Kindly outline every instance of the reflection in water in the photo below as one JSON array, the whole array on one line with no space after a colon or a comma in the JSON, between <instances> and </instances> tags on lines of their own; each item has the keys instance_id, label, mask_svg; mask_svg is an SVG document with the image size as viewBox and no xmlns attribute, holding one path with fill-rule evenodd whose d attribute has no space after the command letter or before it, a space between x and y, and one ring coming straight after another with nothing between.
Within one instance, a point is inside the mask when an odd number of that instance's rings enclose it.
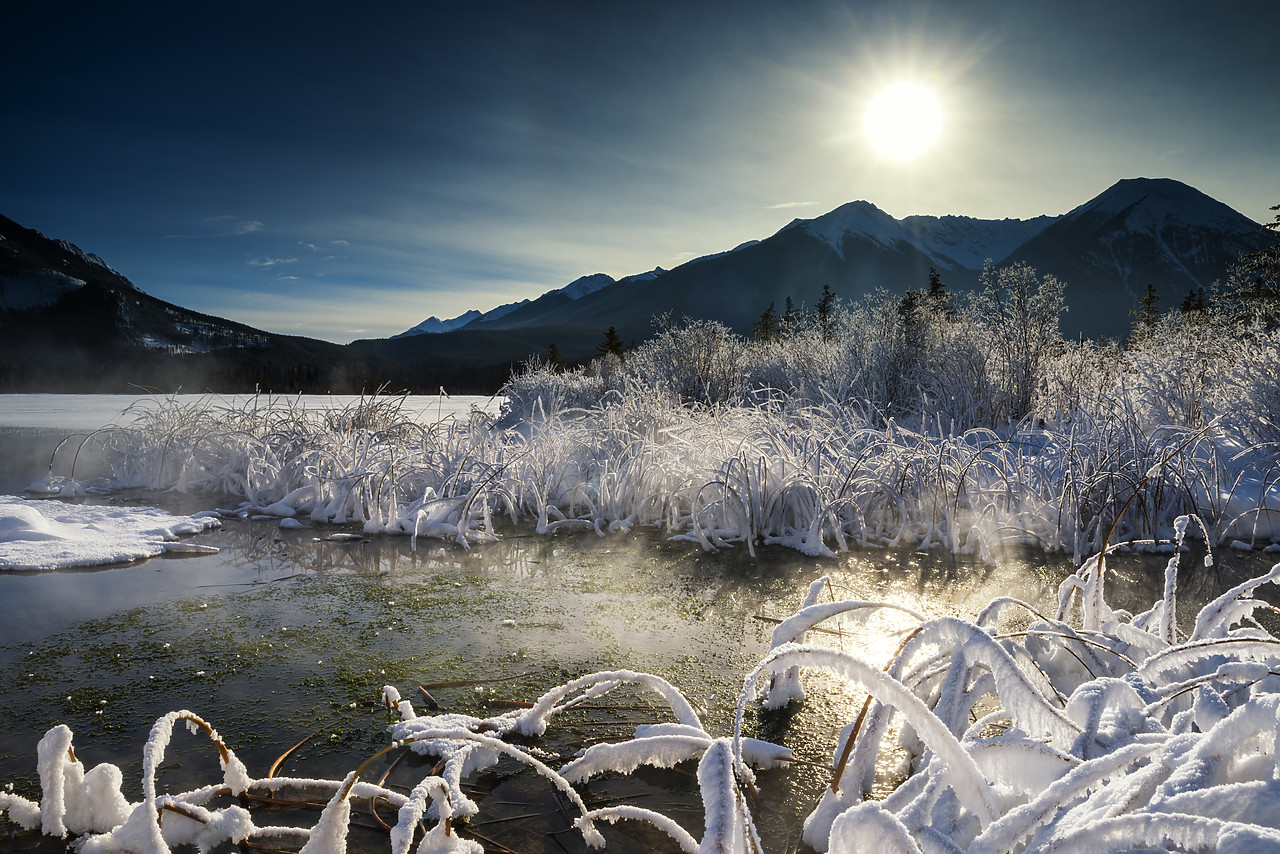
<instances>
[{"instance_id":1,"label":"reflection in water","mask_svg":"<svg viewBox=\"0 0 1280 854\"><path fill-rule=\"evenodd\" d=\"M211 720L258 776L288 747L312 735L281 772L297 776L342 776L384 745L386 718L374 701L387 683L422 709L426 691L443 710L486 716L531 700L553 686L594 670L623 668L662 674L700 706L709 732L728 734L743 676L767 650L773 622L795 611L811 581L829 574L828 598L890 601L926 614L972 616L992 598L1007 594L1050 609L1069 562L1036 554L1014 555L995 568L935 552L864 552L823 561L782 549L763 549L757 560L736 549L712 555L648 532L599 538L592 533L536 537L509 530L499 542L465 550L448 543L387 537L335 542L331 526L282 531L275 522L227 520L224 528L195 538L222 549L216 556L160 559L118 570L0 577L0 717L0 779L31 791L37 739L53 724L65 722L75 731L78 754L123 766L127 781L139 780L139 750L156 716L189 707ZM816 672L805 677L808 700L775 712L751 711L748 732L792 747L807 764L760 774L767 850L792 850L802 820L825 785L837 732L855 717L864 695ZM578 836L545 834L564 825L546 785L504 765L474 781L483 807L474 830L517 851L581 850ZM566 718L534 744L558 765L595 740L630 735L636 722L667 719L648 697L624 695ZM703 818L688 768L594 781L583 789L590 802L623 800L671 813L696 833ZM893 654L909 621L884 611L863 622L835 620L812 638L884 662ZM1159 594L1165 560L1125 556L1111 560L1111 598L1119 608L1145 609ZM1181 592L1184 612L1260 567L1261 557L1225 555L1210 569L1187 560ZM627 825L610 830L609 851L662 850L665 843ZM176 745L171 785L207 782L186 754L204 748ZM375 832L352 850L386 851L385 837ZM410 786L425 771L402 767L391 780Z\"/></svg>"}]
</instances>

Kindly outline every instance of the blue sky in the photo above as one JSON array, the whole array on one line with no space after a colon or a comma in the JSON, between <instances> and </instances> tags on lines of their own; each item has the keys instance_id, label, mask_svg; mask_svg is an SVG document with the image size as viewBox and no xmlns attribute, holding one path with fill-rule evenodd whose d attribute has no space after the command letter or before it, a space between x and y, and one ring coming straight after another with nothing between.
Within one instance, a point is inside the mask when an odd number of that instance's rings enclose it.
<instances>
[{"instance_id":1,"label":"blue sky","mask_svg":"<svg viewBox=\"0 0 1280 854\"><path fill-rule=\"evenodd\" d=\"M395 334L431 315L446 317L542 293L593 271L621 276L727 249L855 199L867 199L896 217L917 213L1020 218L1067 211L1125 177L1177 177L1263 223L1280 200L1280 66L1274 44L1280 9L1276 2L851 2L635 3L617 2L92 4L46 0L6 10L7 49L1 53L0 214L98 253L147 292L182 305L272 330L340 341ZM878 90L901 79L933 89L945 113L938 143L909 163L886 160L862 138L861 109Z\"/></svg>"}]
</instances>

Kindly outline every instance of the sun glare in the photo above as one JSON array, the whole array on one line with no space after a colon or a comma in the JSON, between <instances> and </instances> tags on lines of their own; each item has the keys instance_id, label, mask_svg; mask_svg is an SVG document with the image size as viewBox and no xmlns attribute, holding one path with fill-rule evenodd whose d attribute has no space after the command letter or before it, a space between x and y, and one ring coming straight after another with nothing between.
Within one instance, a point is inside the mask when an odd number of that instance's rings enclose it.
<instances>
[{"instance_id":1,"label":"sun glare","mask_svg":"<svg viewBox=\"0 0 1280 854\"><path fill-rule=\"evenodd\" d=\"M935 95L928 89L915 83L898 83L880 91L869 103L864 116L864 129L873 146L883 155L898 160L906 160L916 157L935 142L942 124L942 113Z\"/></svg>"}]
</instances>

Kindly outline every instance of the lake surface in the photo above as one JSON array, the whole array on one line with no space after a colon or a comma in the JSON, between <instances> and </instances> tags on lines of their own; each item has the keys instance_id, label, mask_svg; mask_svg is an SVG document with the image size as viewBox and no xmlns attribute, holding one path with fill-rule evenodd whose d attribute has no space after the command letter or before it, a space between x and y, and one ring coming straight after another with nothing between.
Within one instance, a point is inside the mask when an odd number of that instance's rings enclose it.
<instances>
[{"instance_id":1,"label":"lake surface","mask_svg":"<svg viewBox=\"0 0 1280 854\"><path fill-rule=\"evenodd\" d=\"M657 532L540 535L510 527L499 542L471 548L391 536L333 542L334 526L281 530L274 521L232 520L192 540L220 548L218 555L170 557L101 570L0 574L0 782L36 796L35 745L47 728L62 722L74 729L76 754L89 766L106 761L122 766L128 797L138 798L142 746L156 717L186 708L209 720L258 777L294 744L311 737L280 766L282 776L341 777L386 744L387 713L377 703L383 685L392 684L424 714L427 694L444 710L487 716L535 699L546 690L591 671L621 668L654 673L676 683L700 709L709 732L727 736L743 677L767 650L773 622L797 609L811 580L828 574L841 598L891 601L923 612L971 617L995 595L1012 595L1047 607L1071 564L1037 554L1009 555L996 567L931 552L864 552L823 560L767 547L753 560L741 548L710 555L687 543L669 543ZM750 714L748 733L789 745L805 763L760 774L762 804L755 809L770 851L796 850L801 822L826 783L836 733L855 716L863 695L817 673L806 680L809 699L779 712ZM584 851L548 784L504 762L471 783L482 813L466 825L496 851ZM0 483L28 483L40 475L60 431L92 429L93 418L122 404L115 396L8 396L0 404ZM533 741L555 768L595 740L629 736L636 724L669 720L650 694L602 700L551 726L545 738ZM628 802L667 813L698 835L703 818L691 767L605 779L581 788L589 804ZM1164 560L1129 556L1112 563L1111 599L1113 606L1143 611L1160 592ZM1181 594L1184 607L1270 565L1265 556L1222 554L1213 569L1186 569ZM168 750L161 786L184 788L219 779L208 744L183 732ZM866 626L845 625L820 640L884 661L896 648L904 620L884 616ZM605 830L609 851L675 850L665 840L627 823ZM152 503L186 513L219 502L213 497L124 494L98 500ZM352 851L387 851L386 836L367 815L352 835ZM23 834L0 838L1 851L63 851L64 843ZM410 787L430 770L416 758L397 767L390 781ZM259 823L310 825L315 814L258 817ZM424 418L441 412L446 401L424 404ZM53 408L41 419L36 398L47 398Z\"/></svg>"}]
</instances>

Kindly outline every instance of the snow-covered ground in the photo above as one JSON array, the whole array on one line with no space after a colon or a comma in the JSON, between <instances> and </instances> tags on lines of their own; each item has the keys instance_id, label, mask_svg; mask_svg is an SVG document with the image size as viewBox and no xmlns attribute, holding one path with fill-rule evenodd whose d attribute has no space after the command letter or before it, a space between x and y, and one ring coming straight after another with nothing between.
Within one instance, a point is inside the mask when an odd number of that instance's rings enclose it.
<instances>
[{"instance_id":1,"label":"snow-covered ground","mask_svg":"<svg viewBox=\"0 0 1280 854\"><path fill-rule=\"evenodd\" d=\"M174 516L163 510L151 507L74 505L56 501L32 501L13 496L0 496L0 570L25 569L58 569L128 562L156 556L167 552L194 552L202 547L178 541L180 536L196 534L221 525L216 517Z\"/></svg>"}]
</instances>

